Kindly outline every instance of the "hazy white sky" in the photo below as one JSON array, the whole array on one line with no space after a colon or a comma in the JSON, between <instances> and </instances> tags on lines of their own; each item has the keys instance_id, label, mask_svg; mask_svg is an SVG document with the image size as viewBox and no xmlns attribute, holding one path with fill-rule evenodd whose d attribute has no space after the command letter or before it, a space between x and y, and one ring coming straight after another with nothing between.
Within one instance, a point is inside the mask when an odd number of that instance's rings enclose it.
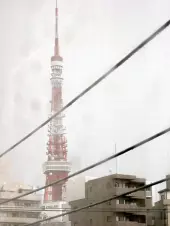
<instances>
[{"instance_id":1,"label":"hazy white sky","mask_svg":"<svg viewBox=\"0 0 170 226\"><path fill-rule=\"evenodd\" d=\"M114 153L114 143L117 142L117 152L165 128L170 126L170 66L169 62L170 56L170 28L169 28L101 84L79 101L66 112L66 121L67 131L69 159L78 167L83 167ZM50 79L50 58L53 53L54 35L54 15L55 0L0 0L0 69L1 73L0 92L0 149L3 151L40 123L47 118L50 108L49 102L51 93ZM61 54L64 59L64 102L66 103L79 92L102 74L140 42L167 20L170 14L170 2L166 0L128 0L59 0L60 42ZM170 134L163 137L129 153L119 158L118 163L118 172L123 173L135 174L145 177L150 180L158 179L170 172L169 160L170 156ZM18 147L3 160L8 162L6 172L10 171L14 180L22 180L27 183L42 184L44 179L41 169L46 156L47 127L44 127L41 131ZM107 175L111 167L115 173L115 161L111 161L86 174L89 175Z\"/></svg>"}]
</instances>

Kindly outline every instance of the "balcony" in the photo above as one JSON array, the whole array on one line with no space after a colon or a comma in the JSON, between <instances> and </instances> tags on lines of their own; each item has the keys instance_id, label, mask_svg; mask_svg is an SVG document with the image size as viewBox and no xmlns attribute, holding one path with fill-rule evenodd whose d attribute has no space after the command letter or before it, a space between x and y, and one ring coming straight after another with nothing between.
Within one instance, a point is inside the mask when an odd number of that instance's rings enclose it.
<instances>
[{"instance_id":1,"label":"balcony","mask_svg":"<svg viewBox=\"0 0 170 226\"><path fill-rule=\"evenodd\" d=\"M49 171L51 172L52 171L61 171L70 172L71 168L71 166L69 162L63 161L48 161L44 163L43 166L43 172L45 173Z\"/></svg>"},{"instance_id":2,"label":"balcony","mask_svg":"<svg viewBox=\"0 0 170 226\"><path fill-rule=\"evenodd\" d=\"M137 205L127 204L116 204L115 208L116 210L116 212L123 212L130 213L134 213L138 215L146 215L147 212L146 207L141 207Z\"/></svg>"},{"instance_id":3,"label":"balcony","mask_svg":"<svg viewBox=\"0 0 170 226\"><path fill-rule=\"evenodd\" d=\"M146 226L146 223L141 223L130 221L116 221L116 226Z\"/></svg>"},{"instance_id":4,"label":"balcony","mask_svg":"<svg viewBox=\"0 0 170 226\"><path fill-rule=\"evenodd\" d=\"M18 223L27 224L35 222L40 219L37 218L29 218L23 217L25 218L17 217L0 217L0 223Z\"/></svg>"},{"instance_id":5,"label":"balcony","mask_svg":"<svg viewBox=\"0 0 170 226\"><path fill-rule=\"evenodd\" d=\"M23 200L36 201L40 203L42 196L43 195L37 194L31 194L29 195L28 195L24 197L20 198L20 200ZM19 194L23 194L24 192L23 193L13 192L8 193L10 192L2 192L4 191L0 192L0 200L3 199L7 199L15 197L19 195Z\"/></svg>"},{"instance_id":6,"label":"balcony","mask_svg":"<svg viewBox=\"0 0 170 226\"><path fill-rule=\"evenodd\" d=\"M39 206L35 207L29 206L31 207L27 207L23 205L19 206L11 205L3 204L5 205L0 205L0 210L6 211L17 212L28 212L26 213L30 212L34 212L37 213L37 211L41 211L42 210Z\"/></svg>"},{"instance_id":7,"label":"balcony","mask_svg":"<svg viewBox=\"0 0 170 226\"><path fill-rule=\"evenodd\" d=\"M138 198L141 199L145 199L146 197L146 192L143 190L135 192L134 192L126 196L132 197L138 199ZM120 188L114 188L114 191L113 192L117 195L118 195L131 191L135 189L133 188L122 188L118 187Z\"/></svg>"}]
</instances>

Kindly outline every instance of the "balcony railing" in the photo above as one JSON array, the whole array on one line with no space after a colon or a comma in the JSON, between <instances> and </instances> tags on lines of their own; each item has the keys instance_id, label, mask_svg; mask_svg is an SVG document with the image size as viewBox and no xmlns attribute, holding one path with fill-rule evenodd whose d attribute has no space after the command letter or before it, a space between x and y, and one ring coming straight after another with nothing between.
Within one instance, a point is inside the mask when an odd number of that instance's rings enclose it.
<instances>
[{"instance_id":1,"label":"balcony railing","mask_svg":"<svg viewBox=\"0 0 170 226\"><path fill-rule=\"evenodd\" d=\"M7 205L3 204L5 205L0 205L0 210L4 210L2 211L8 210L8 211L10 210L12 212L37 212L43 210L39 207L41 206L34 207L36 206L31 207L33 206L27 207L23 205L17 206L13 205L9 205L5 204Z\"/></svg>"},{"instance_id":2,"label":"balcony railing","mask_svg":"<svg viewBox=\"0 0 170 226\"><path fill-rule=\"evenodd\" d=\"M12 192L2 192L4 191L0 192L0 200L3 199L7 199L12 198L18 196L18 194L22 194L24 193ZM20 198L20 200L27 200L40 202L42 197L42 195L36 194L32 194L28 195L24 197Z\"/></svg>"},{"instance_id":3,"label":"balcony railing","mask_svg":"<svg viewBox=\"0 0 170 226\"><path fill-rule=\"evenodd\" d=\"M141 223L130 221L116 221L116 226L146 226L146 223Z\"/></svg>"},{"instance_id":4,"label":"balcony railing","mask_svg":"<svg viewBox=\"0 0 170 226\"><path fill-rule=\"evenodd\" d=\"M147 210L146 207L138 206L140 205L126 204L115 204L116 213L117 212L123 212L136 213L138 215L145 215L147 214Z\"/></svg>"},{"instance_id":5,"label":"balcony railing","mask_svg":"<svg viewBox=\"0 0 170 226\"><path fill-rule=\"evenodd\" d=\"M20 223L27 224L35 222L39 219L37 218L29 218L23 217L25 218L17 217L0 217L0 222L3 223Z\"/></svg>"},{"instance_id":6,"label":"balcony railing","mask_svg":"<svg viewBox=\"0 0 170 226\"><path fill-rule=\"evenodd\" d=\"M139 190L141 191L137 191L130 194L126 196L128 196L136 198L145 198L146 196L146 191L143 190ZM119 188L115 188L114 187L113 192L118 195L124 193L134 190L134 188L123 188L117 187Z\"/></svg>"}]
</instances>

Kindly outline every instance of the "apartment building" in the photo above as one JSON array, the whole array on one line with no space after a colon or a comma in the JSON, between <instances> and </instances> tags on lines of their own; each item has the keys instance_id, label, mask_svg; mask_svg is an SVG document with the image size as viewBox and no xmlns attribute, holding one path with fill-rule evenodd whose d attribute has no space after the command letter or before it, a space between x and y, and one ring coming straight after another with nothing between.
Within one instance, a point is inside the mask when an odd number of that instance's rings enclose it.
<instances>
[{"instance_id":1,"label":"apartment building","mask_svg":"<svg viewBox=\"0 0 170 226\"><path fill-rule=\"evenodd\" d=\"M159 197L160 197L159 201L155 203L152 211L154 223L154 226L170 226L170 180L166 182L166 185L164 190L159 191ZM165 176L170 179L170 175Z\"/></svg>"},{"instance_id":2,"label":"apartment building","mask_svg":"<svg viewBox=\"0 0 170 226\"><path fill-rule=\"evenodd\" d=\"M16 200L0 205L0 226L15 226L22 225L35 222L36 221L40 218L41 211L40 207L41 203L41 195L39 194L31 194L20 199ZM11 198L27 192L32 190L33 188L32 187L19 184L4 184L0 185L0 202L2 202Z\"/></svg>"},{"instance_id":3,"label":"apartment building","mask_svg":"<svg viewBox=\"0 0 170 226\"><path fill-rule=\"evenodd\" d=\"M108 226L112 225L121 226L148 226L152 225L152 218L149 213L152 206L152 193L150 189L146 190L142 190L129 195L97 206L74 214L70 214L69 218L71 222L71 226ZM137 178L136 176L130 175L115 174L104 177L88 181L85 185L85 198L69 202L72 209L74 209L111 197L118 195L125 192L130 191L138 187L142 186L146 184L146 180L142 178Z\"/></svg>"}]
</instances>

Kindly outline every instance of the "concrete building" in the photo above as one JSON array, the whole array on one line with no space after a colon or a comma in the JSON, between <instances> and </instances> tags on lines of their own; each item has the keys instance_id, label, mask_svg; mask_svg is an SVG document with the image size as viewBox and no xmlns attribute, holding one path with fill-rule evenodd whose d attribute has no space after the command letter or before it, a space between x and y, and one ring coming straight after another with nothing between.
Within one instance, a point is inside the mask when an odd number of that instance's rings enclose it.
<instances>
[{"instance_id":1,"label":"concrete building","mask_svg":"<svg viewBox=\"0 0 170 226\"><path fill-rule=\"evenodd\" d=\"M85 176L80 175L73 178L69 179L67 183L66 198L67 203L62 205L63 209L63 213L69 210L71 210L71 206L68 203L68 202L79 199L84 199L85 197L85 184L90 180L95 179L94 177L86 176ZM66 215L63 217L63 221L68 223L66 224L69 226L71 225L71 222L69 222L69 217L70 216Z\"/></svg>"},{"instance_id":2,"label":"concrete building","mask_svg":"<svg viewBox=\"0 0 170 226\"><path fill-rule=\"evenodd\" d=\"M165 189L159 191L160 200L157 202L155 204L152 211L153 216L154 226L170 226L170 181L168 181L167 180ZM170 175L167 175L167 178L170 178Z\"/></svg>"},{"instance_id":3,"label":"concrete building","mask_svg":"<svg viewBox=\"0 0 170 226\"><path fill-rule=\"evenodd\" d=\"M67 185L66 198L67 201L69 202L74 200L81 199L85 198L85 184L89 181L97 178L93 177L80 175L75 177L74 177L68 180Z\"/></svg>"},{"instance_id":4,"label":"concrete building","mask_svg":"<svg viewBox=\"0 0 170 226\"><path fill-rule=\"evenodd\" d=\"M152 221L151 216L147 213L152 207L152 193L150 189L146 190L142 190L131 194L125 197L120 198L86 210L70 215L69 218L71 222L71 226L104 226L108 225L125 226L141 226L152 225ZM75 209L107 198L112 197L117 195L134 189L135 188L145 185L146 183L145 179L141 178L137 178L131 175L125 175L115 174L104 177L88 181L85 185L85 198L69 202L72 209Z\"/></svg>"},{"instance_id":5,"label":"concrete building","mask_svg":"<svg viewBox=\"0 0 170 226\"><path fill-rule=\"evenodd\" d=\"M40 210L42 196L39 194L32 194L27 196L26 196L17 200L11 201L7 203L0 205L0 226L15 226L22 225L35 222L40 219L41 209ZM13 197L15 197L23 193L25 193L32 190L33 189L31 186L27 186L19 184L1 184L0 187L0 203Z\"/></svg>"}]
</instances>

